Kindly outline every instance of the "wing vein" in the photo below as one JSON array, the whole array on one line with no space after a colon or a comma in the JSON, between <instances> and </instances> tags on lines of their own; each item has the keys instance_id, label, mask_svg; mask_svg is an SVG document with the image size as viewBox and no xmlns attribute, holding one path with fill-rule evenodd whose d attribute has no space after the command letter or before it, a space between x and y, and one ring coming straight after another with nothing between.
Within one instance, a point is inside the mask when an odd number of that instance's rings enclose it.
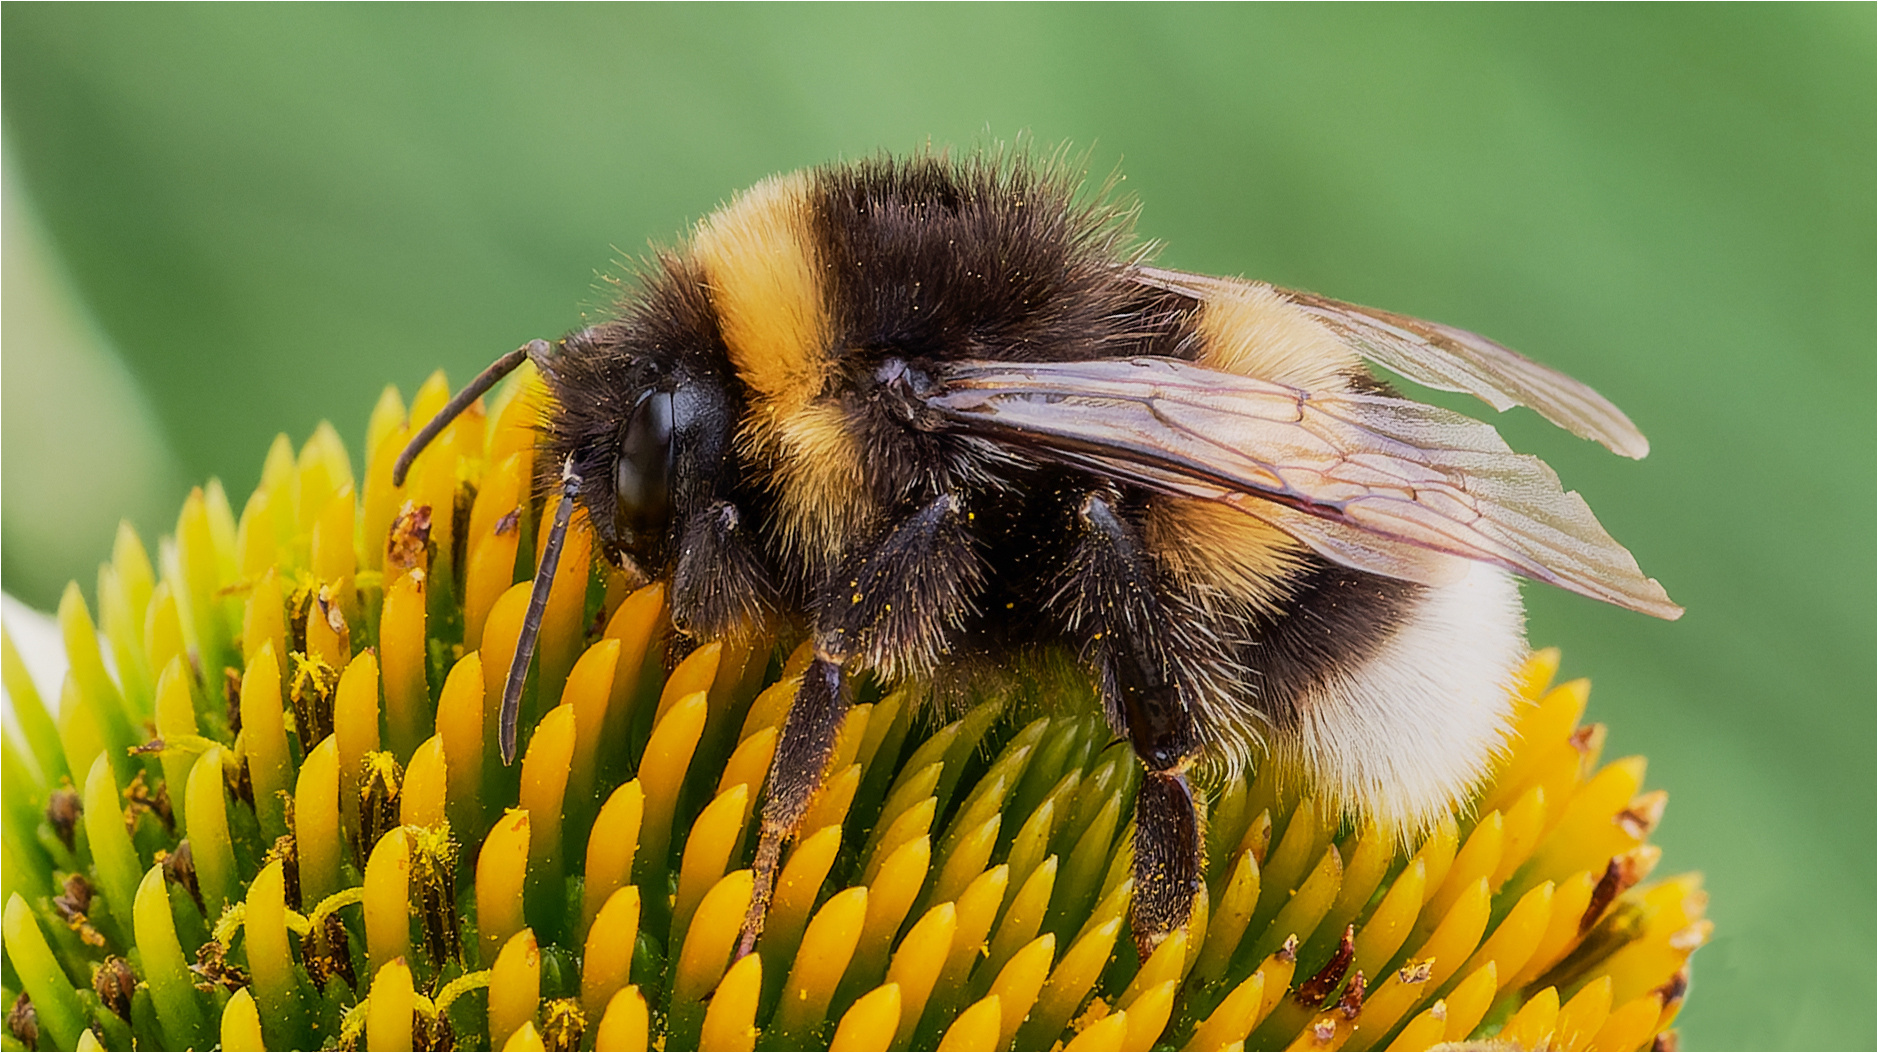
<instances>
[{"instance_id":1,"label":"wing vein","mask_svg":"<svg viewBox=\"0 0 1878 1053\"><path fill-rule=\"evenodd\" d=\"M1009 443L1035 456L1163 492L1227 503L1291 533L1334 560L1412 580L1434 581L1454 573L1429 554L1476 560L1663 618L1681 613L1656 582L1644 576L1629 552L1607 534L1578 494L1564 490L1555 473L1540 459L1511 450L1490 425L1442 409L1390 396L1355 393L1309 393L1267 380L1211 370L1180 360L1146 357L1056 363L956 362L942 368L938 388L923 399L944 426Z\"/></svg>"}]
</instances>

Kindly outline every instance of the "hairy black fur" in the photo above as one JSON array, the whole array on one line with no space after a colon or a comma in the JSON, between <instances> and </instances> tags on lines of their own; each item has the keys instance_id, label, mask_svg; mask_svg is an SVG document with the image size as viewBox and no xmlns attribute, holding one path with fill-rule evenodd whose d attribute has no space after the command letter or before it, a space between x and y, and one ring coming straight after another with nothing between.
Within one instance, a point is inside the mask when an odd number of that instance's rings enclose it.
<instances>
[{"instance_id":1,"label":"hairy black fur","mask_svg":"<svg viewBox=\"0 0 1878 1053\"><path fill-rule=\"evenodd\" d=\"M1137 754L1152 771L1172 770L1191 758L1199 743L1197 664L1217 661L1219 656L1194 638L1195 625L1177 616L1157 565L1143 544L1137 527L1121 515L1116 496L1092 493L1080 504L1073 559L1064 569L1061 588L1051 607L1061 612L1070 630L1081 634L1083 651L1095 670L1113 725L1128 735Z\"/></svg>"},{"instance_id":2,"label":"hairy black fur","mask_svg":"<svg viewBox=\"0 0 1878 1053\"><path fill-rule=\"evenodd\" d=\"M883 158L827 171L818 182L815 223L829 276L838 332L863 365L872 354L938 359L989 357L1071 360L1139 352L1143 338L1160 330L1159 319L1142 316L1138 296L1115 276L1128 251L1127 214L1099 200L1079 202L1069 173L985 156L955 163L928 156L902 160Z\"/></svg>"},{"instance_id":3,"label":"hairy black fur","mask_svg":"<svg viewBox=\"0 0 1878 1053\"><path fill-rule=\"evenodd\" d=\"M812 225L828 285L835 344L844 350L841 375L829 379L866 451L867 487L909 509L941 493L1008 487L1012 453L971 436L940 436L913 429L880 392L882 369L898 361L917 371L930 363L969 358L1072 360L1131 354L1177 354L1184 348L1193 305L1122 279L1122 269L1139 254L1131 245L1128 212L1099 199L1080 200L1071 174L1053 166L1032 166L1020 158L976 157L959 163L925 155L909 159L880 158L824 171L815 182Z\"/></svg>"},{"instance_id":4,"label":"hairy black fur","mask_svg":"<svg viewBox=\"0 0 1878 1053\"><path fill-rule=\"evenodd\" d=\"M765 625L780 610L780 600L758 547L758 542L736 505L719 500L686 521L671 577L671 602L677 630L694 638L707 640L730 636Z\"/></svg>"},{"instance_id":5,"label":"hairy black fur","mask_svg":"<svg viewBox=\"0 0 1878 1053\"><path fill-rule=\"evenodd\" d=\"M931 673L950 648L951 638L973 610L972 600L983 581L983 561L974 549L964 506L954 494L943 494L854 555L845 574L832 575L823 585L815 610L818 642L827 652L860 658L865 665L891 679Z\"/></svg>"},{"instance_id":6,"label":"hairy black fur","mask_svg":"<svg viewBox=\"0 0 1878 1053\"><path fill-rule=\"evenodd\" d=\"M1262 619L1243 652L1245 665L1254 674L1252 697L1274 703L1267 707L1268 719L1280 726L1294 726L1299 714L1294 704L1336 669L1358 666L1375 654L1404 623L1425 591L1423 586L1371 574L1313 558L1294 579L1290 596L1277 613Z\"/></svg>"}]
</instances>

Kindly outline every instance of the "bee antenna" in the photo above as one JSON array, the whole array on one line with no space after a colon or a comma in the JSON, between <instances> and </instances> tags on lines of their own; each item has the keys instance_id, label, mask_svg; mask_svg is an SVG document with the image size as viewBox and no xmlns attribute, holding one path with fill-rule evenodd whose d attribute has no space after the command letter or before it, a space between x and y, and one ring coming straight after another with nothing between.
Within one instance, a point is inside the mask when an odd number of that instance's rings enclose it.
<instances>
[{"instance_id":1,"label":"bee antenna","mask_svg":"<svg viewBox=\"0 0 1878 1053\"><path fill-rule=\"evenodd\" d=\"M528 669L535 651L547 601L556 572L575 501L583 478L574 471L573 460L570 455L564 463L562 475L563 489L531 589L529 604L508 672L500 710L499 741L504 765L513 763L516 751L520 701Z\"/></svg>"},{"instance_id":2,"label":"bee antenna","mask_svg":"<svg viewBox=\"0 0 1878 1053\"><path fill-rule=\"evenodd\" d=\"M394 486L402 486L414 460L445 427L498 382L519 367L524 360L532 356L539 358L546 357L551 349L545 340L536 339L502 356L480 373L423 426L401 452L394 465L391 478Z\"/></svg>"}]
</instances>

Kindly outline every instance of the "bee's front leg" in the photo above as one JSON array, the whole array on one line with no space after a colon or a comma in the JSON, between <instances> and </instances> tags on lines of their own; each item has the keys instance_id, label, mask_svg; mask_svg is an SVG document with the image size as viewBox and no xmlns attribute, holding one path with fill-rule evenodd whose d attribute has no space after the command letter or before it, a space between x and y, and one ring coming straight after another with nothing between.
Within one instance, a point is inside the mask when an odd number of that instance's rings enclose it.
<instances>
[{"instance_id":1,"label":"bee's front leg","mask_svg":"<svg viewBox=\"0 0 1878 1053\"><path fill-rule=\"evenodd\" d=\"M1218 659L1182 617L1188 613L1168 590L1139 533L1111 491L1087 495L1078 510L1079 546L1062 595L1071 601L1070 620L1085 642L1111 724L1128 739L1147 772L1137 797L1131 925L1139 954L1144 960L1161 941L1189 922L1200 881L1202 845L1198 817L1184 772L1199 752L1201 741L1190 696L1201 665Z\"/></svg>"},{"instance_id":2,"label":"bee's front leg","mask_svg":"<svg viewBox=\"0 0 1878 1053\"><path fill-rule=\"evenodd\" d=\"M752 898L737 948L738 957L753 951L762 932L784 843L795 836L812 797L822 785L838 731L851 705L842 667L850 661L894 679L931 669L965 616L982 581L982 564L974 549L962 498L943 493L852 554L827 580L817 598L814 634L815 654L787 716L771 764L754 869Z\"/></svg>"},{"instance_id":3,"label":"bee's front leg","mask_svg":"<svg viewBox=\"0 0 1878 1053\"><path fill-rule=\"evenodd\" d=\"M679 535L679 550L671 582L670 606L675 627L693 640L708 641L754 629L773 616L780 605L774 576L762 559L758 543L735 504L716 500L689 517Z\"/></svg>"}]
</instances>

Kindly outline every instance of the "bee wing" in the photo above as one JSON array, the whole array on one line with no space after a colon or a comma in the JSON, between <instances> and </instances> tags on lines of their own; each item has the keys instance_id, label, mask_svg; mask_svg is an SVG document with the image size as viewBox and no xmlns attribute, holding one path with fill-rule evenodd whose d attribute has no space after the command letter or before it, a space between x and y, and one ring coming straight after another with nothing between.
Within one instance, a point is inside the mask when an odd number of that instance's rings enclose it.
<instances>
[{"instance_id":1,"label":"bee wing","mask_svg":"<svg viewBox=\"0 0 1878 1053\"><path fill-rule=\"evenodd\" d=\"M1676 618L1682 611L1601 526L1578 494L1563 490L1555 473L1538 458L1513 452L1491 426L1445 410L1399 398L1351 393L1319 394L1163 357L1045 363L966 361L944 365L921 401L949 427L1006 444L1024 453L1169 493L1224 502L1274 524L1335 561L1394 577L1436 584L1453 574L1452 564L1429 553L1477 560L1657 617Z\"/></svg>"},{"instance_id":2,"label":"bee wing","mask_svg":"<svg viewBox=\"0 0 1878 1053\"><path fill-rule=\"evenodd\" d=\"M1592 439L1629 458L1640 459L1649 453L1649 442L1621 410L1588 386L1473 332L1386 311L1347 303L1305 292L1274 287L1278 292L1362 356L1417 383L1440 390L1470 393L1502 411L1523 404L1580 437ZM1241 281L1144 267L1137 273L1144 284L1200 299L1230 293Z\"/></svg>"}]
</instances>

